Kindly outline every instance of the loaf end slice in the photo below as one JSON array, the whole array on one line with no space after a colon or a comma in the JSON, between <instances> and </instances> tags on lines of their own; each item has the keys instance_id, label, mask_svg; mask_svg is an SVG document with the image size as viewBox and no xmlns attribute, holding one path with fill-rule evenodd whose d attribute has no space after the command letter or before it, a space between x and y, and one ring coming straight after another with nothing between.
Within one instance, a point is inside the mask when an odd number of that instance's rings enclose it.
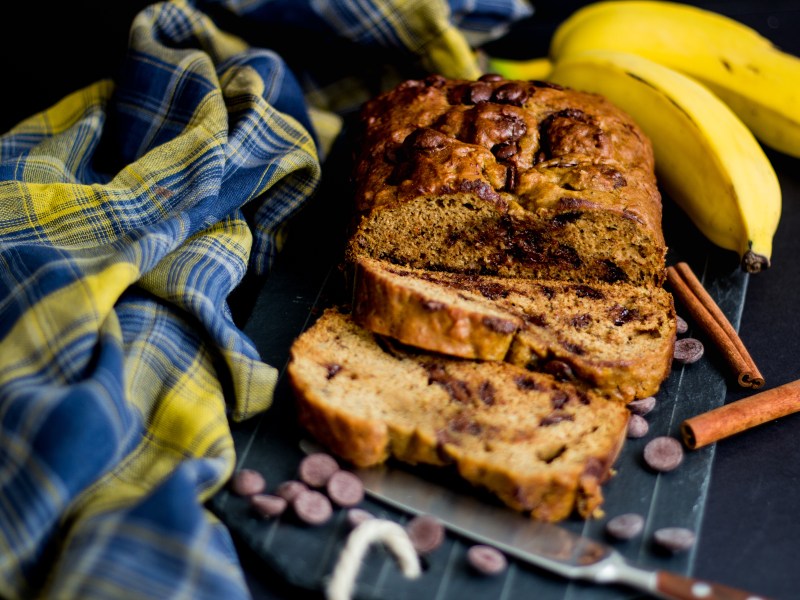
<instances>
[{"instance_id":1,"label":"loaf end slice","mask_svg":"<svg viewBox=\"0 0 800 600\"><path fill-rule=\"evenodd\" d=\"M432 77L407 81L366 103L360 115L354 170L356 219L347 249L348 260L364 256L432 270L532 278L660 284L664 282L666 248L661 228L662 204L655 177L652 145L632 119L602 97L539 82L507 81L492 75L475 82Z\"/></svg>"},{"instance_id":2,"label":"loaf end slice","mask_svg":"<svg viewBox=\"0 0 800 600\"><path fill-rule=\"evenodd\" d=\"M292 345L288 376L296 396L300 423L321 443L344 460L361 467L382 463L390 457L412 464L449 465L471 484L489 490L508 506L540 520L559 521L575 513L585 518L597 514L602 502L602 487L624 442L629 412L623 404L542 373L532 373L509 363L463 360L393 345L357 325L349 315L330 308Z\"/></svg>"}]
</instances>

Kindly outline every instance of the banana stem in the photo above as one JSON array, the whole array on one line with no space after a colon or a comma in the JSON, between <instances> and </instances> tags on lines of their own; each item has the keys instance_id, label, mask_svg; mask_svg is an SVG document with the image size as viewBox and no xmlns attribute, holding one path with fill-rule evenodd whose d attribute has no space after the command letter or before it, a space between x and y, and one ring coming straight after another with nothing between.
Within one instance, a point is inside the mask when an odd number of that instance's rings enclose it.
<instances>
[{"instance_id":1,"label":"banana stem","mask_svg":"<svg viewBox=\"0 0 800 600\"><path fill-rule=\"evenodd\" d=\"M758 273L770 267L771 264L769 259L750 250L748 250L742 257L741 265L743 270L752 274Z\"/></svg>"}]
</instances>

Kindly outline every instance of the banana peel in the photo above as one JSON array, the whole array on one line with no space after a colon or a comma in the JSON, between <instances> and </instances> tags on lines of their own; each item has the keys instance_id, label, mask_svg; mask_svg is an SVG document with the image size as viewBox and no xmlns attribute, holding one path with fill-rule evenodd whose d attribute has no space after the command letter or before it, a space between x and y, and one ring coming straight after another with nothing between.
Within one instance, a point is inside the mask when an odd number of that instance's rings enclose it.
<instances>
[{"instance_id":1,"label":"banana peel","mask_svg":"<svg viewBox=\"0 0 800 600\"><path fill-rule=\"evenodd\" d=\"M765 145L794 157L800 156L800 58L782 51L753 29L727 16L703 8L662 0L606 0L590 4L574 12L556 30L550 44L549 57L554 63L569 56L589 50L608 50L636 54L674 69L699 81L723 100Z\"/></svg>"},{"instance_id":2,"label":"banana peel","mask_svg":"<svg viewBox=\"0 0 800 600\"><path fill-rule=\"evenodd\" d=\"M749 129L724 102L697 81L670 68L640 56L622 52L596 50L569 54L560 58L549 75L549 80L567 87L601 94L632 116L650 139L654 149L657 177L667 193L686 213L704 235L715 244L738 253L744 270L753 274L770 266L773 239L781 214L781 191L775 171L760 145Z\"/></svg>"}]
</instances>

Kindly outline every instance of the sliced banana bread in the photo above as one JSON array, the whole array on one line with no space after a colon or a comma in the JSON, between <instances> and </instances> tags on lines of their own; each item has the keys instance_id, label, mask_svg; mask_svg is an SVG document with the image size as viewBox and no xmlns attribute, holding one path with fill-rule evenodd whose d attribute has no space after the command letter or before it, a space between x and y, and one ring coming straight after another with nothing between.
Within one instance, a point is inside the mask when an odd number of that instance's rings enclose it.
<instances>
[{"instance_id":1,"label":"sliced banana bread","mask_svg":"<svg viewBox=\"0 0 800 600\"><path fill-rule=\"evenodd\" d=\"M627 282L657 286L664 282L666 251L661 226L661 198L655 181L652 146L631 118L601 97L541 82L507 81L493 74L476 81L448 80L438 76L408 81L368 102L362 110L354 171L356 220L347 251L348 261L363 255L417 268L466 273L580 281Z\"/></svg>"},{"instance_id":2,"label":"sliced banana bread","mask_svg":"<svg viewBox=\"0 0 800 600\"><path fill-rule=\"evenodd\" d=\"M464 358L507 361L532 370L550 372L563 379L578 379L613 397L626 401L655 394L670 371L676 332L676 320L672 296L661 287L595 282L591 284L552 280L539 280L446 273L415 269L361 257L354 267L353 318L363 327L416 347Z\"/></svg>"},{"instance_id":3,"label":"sliced banana bread","mask_svg":"<svg viewBox=\"0 0 800 600\"><path fill-rule=\"evenodd\" d=\"M558 521L576 513L584 517L595 514L602 502L601 485L607 478L624 440L629 412L622 403L609 400L590 390L504 362L457 359L386 343L384 339L358 326L349 315L330 308L293 344L287 373L297 398L301 424L329 450L358 467L381 463L391 456L412 464L452 465L464 479L493 493L509 506L541 520Z\"/></svg>"}]
</instances>

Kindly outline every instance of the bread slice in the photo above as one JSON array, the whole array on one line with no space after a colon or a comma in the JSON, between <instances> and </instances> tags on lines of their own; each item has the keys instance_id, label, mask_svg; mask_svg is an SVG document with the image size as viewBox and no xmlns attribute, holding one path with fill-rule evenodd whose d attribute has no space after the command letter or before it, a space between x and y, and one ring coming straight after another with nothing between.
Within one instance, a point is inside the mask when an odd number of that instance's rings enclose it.
<instances>
[{"instance_id":1,"label":"bread slice","mask_svg":"<svg viewBox=\"0 0 800 600\"><path fill-rule=\"evenodd\" d=\"M661 227L662 205L655 177L652 145L633 120L602 97L540 82L510 81L489 74L478 81L448 80L438 76L408 81L366 103L361 114L354 173L356 219L346 252L349 262L362 255L418 268L464 273L591 282L599 281L661 286L664 280L666 248Z\"/></svg>"},{"instance_id":2,"label":"bread slice","mask_svg":"<svg viewBox=\"0 0 800 600\"><path fill-rule=\"evenodd\" d=\"M545 521L559 521L575 513L585 517L596 514L602 502L601 485L607 478L624 440L629 413L623 403L609 400L590 390L502 362L457 359L385 344L382 338L358 326L349 315L329 308L293 343L287 373L297 399L300 423L322 444L346 461L361 467L379 464L391 457L412 464L452 465L466 481L492 492L510 507Z\"/></svg>"},{"instance_id":3,"label":"bread slice","mask_svg":"<svg viewBox=\"0 0 800 600\"><path fill-rule=\"evenodd\" d=\"M373 332L392 337L405 344L458 357L486 360L504 360L532 370L550 372L564 379L578 379L608 395L626 401L655 394L670 372L676 332L676 320L672 296L661 287L597 282L590 284L551 280L534 280L458 274L413 269L367 258L359 258L354 271L353 316L357 323Z\"/></svg>"}]
</instances>

